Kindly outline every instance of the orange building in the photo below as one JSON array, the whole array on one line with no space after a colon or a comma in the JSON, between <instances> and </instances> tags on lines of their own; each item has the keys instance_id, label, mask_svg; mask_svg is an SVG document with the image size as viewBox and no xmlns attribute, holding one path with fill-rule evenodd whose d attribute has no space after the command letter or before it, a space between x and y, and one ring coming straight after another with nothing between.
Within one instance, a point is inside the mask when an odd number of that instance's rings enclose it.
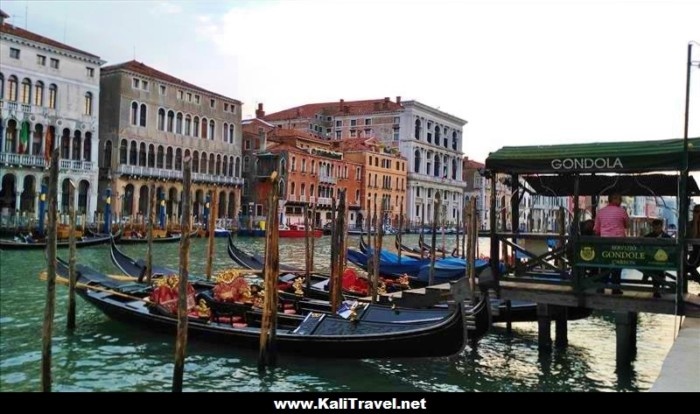
<instances>
[{"instance_id":1,"label":"orange building","mask_svg":"<svg viewBox=\"0 0 700 414\"><path fill-rule=\"evenodd\" d=\"M374 138L350 138L340 141L333 142L334 147L344 152L345 160L363 165L362 187L359 191L359 198L362 202L363 208L361 214L366 217L368 213L374 214L375 208L380 211L385 223L398 227L399 214L406 214L406 184L407 180L406 159L401 156L397 148L388 146L379 142Z\"/></svg>"},{"instance_id":2,"label":"orange building","mask_svg":"<svg viewBox=\"0 0 700 414\"><path fill-rule=\"evenodd\" d=\"M287 224L303 223L302 206L316 206L316 216L313 224L318 227L329 223L331 219L331 199L339 196L339 190L346 190L346 202L349 209L349 223L356 223L360 216L362 179L362 164L348 161L344 157L343 153L333 149L330 142L319 139L308 133L299 130L276 128L267 135L267 147L258 153L253 168L255 181L253 186L259 200L267 200L270 189L269 182L265 179L275 170L280 174L280 206L281 222Z\"/></svg>"}]
</instances>

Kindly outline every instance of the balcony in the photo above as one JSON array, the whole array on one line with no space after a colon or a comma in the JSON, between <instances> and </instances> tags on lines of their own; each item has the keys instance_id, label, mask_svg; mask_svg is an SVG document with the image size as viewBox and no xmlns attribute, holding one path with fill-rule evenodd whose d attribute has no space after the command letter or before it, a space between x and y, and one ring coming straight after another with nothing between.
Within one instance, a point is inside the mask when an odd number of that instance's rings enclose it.
<instances>
[{"instance_id":1,"label":"balcony","mask_svg":"<svg viewBox=\"0 0 700 414\"><path fill-rule=\"evenodd\" d=\"M287 201L290 202L296 202L297 200L297 199L296 195L288 195L287 197Z\"/></svg>"},{"instance_id":2,"label":"balcony","mask_svg":"<svg viewBox=\"0 0 700 414\"><path fill-rule=\"evenodd\" d=\"M466 182L459 180L455 180L448 178L434 177L436 176L422 174L413 172L408 172L408 180L416 182L416 181L420 181L425 182L436 184L440 184L452 186L456 186L462 188L466 188Z\"/></svg>"},{"instance_id":3,"label":"balcony","mask_svg":"<svg viewBox=\"0 0 700 414\"><path fill-rule=\"evenodd\" d=\"M68 160L63 159L59 161L59 168L62 170L85 171L91 171L96 168L96 163L90 161Z\"/></svg>"},{"instance_id":4,"label":"balcony","mask_svg":"<svg viewBox=\"0 0 700 414\"><path fill-rule=\"evenodd\" d=\"M331 205L331 198L327 197L318 197L317 205Z\"/></svg>"},{"instance_id":5,"label":"balcony","mask_svg":"<svg viewBox=\"0 0 700 414\"><path fill-rule=\"evenodd\" d=\"M10 165L14 165L22 167L36 167L43 168L48 166L43 156L44 155L30 155L26 154L4 153L0 153L0 164Z\"/></svg>"},{"instance_id":6,"label":"balcony","mask_svg":"<svg viewBox=\"0 0 700 414\"><path fill-rule=\"evenodd\" d=\"M326 175L321 174L320 176L319 174L319 182L322 183L327 184L331 184L335 185L337 181L338 180L334 177Z\"/></svg>"},{"instance_id":7,"label":"balcony","mask_svg":"<svg viewBox=\"0 0 700 414\"><path fill-rule=\"evenodd\" d=\"M183 177L182 171L139 166L127 165L118 165L116 170L118 174L161 179L182 181ZM192 180L195 182L200 182L227 185L241 185L245 182L243 178L200 173L192 172Z\"/></svg>"}]
</instances>

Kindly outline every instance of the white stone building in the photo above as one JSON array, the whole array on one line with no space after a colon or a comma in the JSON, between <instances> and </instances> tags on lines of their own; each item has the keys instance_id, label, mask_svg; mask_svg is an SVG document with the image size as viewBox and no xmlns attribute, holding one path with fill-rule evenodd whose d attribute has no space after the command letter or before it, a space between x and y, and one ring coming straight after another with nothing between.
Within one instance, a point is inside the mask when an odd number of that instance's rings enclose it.
<instances>
[{"instance_id":1,"label":"white stone building","mask_svg":"<svg viewBox=\"0 0 700 414\"><path fill-rule=\"evenodd\" d=\"M402 105L404 109L400 116L400 137L399 146L401 154L408 160L408 179L407 204L408 217L414 224L420 222L422 214L425 214L425 223L433 221L435 193L439 190L441 194L445 222L454 223L461 218L466 184L463 179L462 168L463 150L463 127L467 121L416 101L403 101Z\"/></svg>"},{"instance_id":2,"label":"white stone building","mask_svg":"<svg viewBox=\"0 0 700 414\"><path fill-rule=\"evenodd\" d=\"M60 148L58 203L60 212L67 212L70 180L76 185L75 204L79 214L85 214L88 220L92 219L97 206L98 172L97 158L99 141L98 128L100 67L104 62L97 56L14 26L4 21L7 15L0 12L2 16L0 23L0 213L3 227L25 223L38 217L39 197L42 183L48 183L47 158L51 148Z\"/></svg>"}]
</instances>

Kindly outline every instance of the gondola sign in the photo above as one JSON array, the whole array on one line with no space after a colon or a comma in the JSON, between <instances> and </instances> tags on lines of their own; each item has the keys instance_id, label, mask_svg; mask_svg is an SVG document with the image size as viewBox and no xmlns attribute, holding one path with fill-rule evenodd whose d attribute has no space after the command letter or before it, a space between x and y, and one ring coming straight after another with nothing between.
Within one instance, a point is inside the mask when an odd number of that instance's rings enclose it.
<instances>
[{"instance_id":1,"label":"gondola sign","mask_svg":"<svg viewBox=\"0 0 700 414\"><path fill-rule=\"evenodd\" d=\"M620 267L644 269L673 269L677 268L678 263L678 253L677 246L673 245L662 245L625 243L621 244L614 243L610 244L586 243L581 243L578 247L577 252L576 265L586 267Z\"/></svg>"}]
</instances>

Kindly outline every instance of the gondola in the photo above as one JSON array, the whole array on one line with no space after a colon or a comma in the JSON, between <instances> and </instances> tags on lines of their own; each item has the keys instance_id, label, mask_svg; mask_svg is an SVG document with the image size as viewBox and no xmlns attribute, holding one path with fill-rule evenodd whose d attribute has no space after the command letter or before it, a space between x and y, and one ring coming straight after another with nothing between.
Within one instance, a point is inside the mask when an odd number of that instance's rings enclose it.
<instances>
[{"instance_id":1,"label":"gondola","mask_svg":"<svg viewBox=\"0 0 700 414\"><path fill-rule=\"evenodd\" d=\"M126 275L142 279L145 274L146 264L143 259L135 260L121 251L113 241L110 251L110 257L113 263ZM326 275L311 273L311 284L310 288L303 286L303 297L328 301L329 299L329 277ZM286 296L291 299L297 297L293 284L296 278L304 277L303 272L299 270L293 271L285 270L281 270L279 281L280 295ZM152 275L163 275L178 274L177 270L157 265L153 265L153 270ZM351 297L366 296L366 293L359 292L343 289L342 294L347 297ZM245 268L252 271L258 271L262 269L249 268ZM234 245L230 242L229 249L233 248L237 250Z\"/></svg>"},{"instance_id":2,"label":"gondola","mask_svg":"<svg viewBox=\"0 0 700 414\"><path fill-rule=\"evenodd\" d=\"M36 241L28 237L16 237L15 240L10 240L0 239L0 250L21 250L44 249L46 248L46 239L42 239ZM76 248L86 247L109 243L112 236L111 235L99 234L101 235L86 236L79 238L76 242ZM60 248L69 247L69 240L59 240L56 247Z\"/></svg>"},{"instance_id":3,"label":"gondola","mask_svg":"<svg viewBox=\"0 0 700 414\"><path fill-rule=\"evenodd\" d=\"M144 235L133 235L122 233L121 237L115 237L116 243L121 244L141 244L148 243L148 237ZM179 242L181 238L181 233L173 233L175 234L170 234L164 237L153 237L153 243L170 243ZM196 231L191 234L191 238L195 236L197 232Z\"/></svg>"},{"instance_id":4,"label":"gondola","mask_svg":"<svg viewBox=\"0 0 700 414\"><path fill-rule=\"evenodd\" d=\"M283 353L305 354L317 358L325 357L342 358L383 358L448 356L460 352L464 346L466 326L471 339L481 337L488 329L488 308L483 300L465 313L461 304L456 304L444 317L431 321L368 320L365 315L371 315L372 304L357 313L355 318L347 319L335 314L310 312L296 324L287 321L278 324L276 335L276 349ZM165 312L162 307L147 300L150 287L135 283L114 281L107 276L79 264L76 268L78 277L77 294L113 319L172 334L176 332L178 321L176 315ZM241 324L214 318L189 317L188 337L214 341L222 344L255 348L259 347L260 335L259 315L249 311L244 311ZM57 272L64 279L68 274L66 264L58 261ZM465 326L465 314L470 320ZM387 319L391 313L382 313Z\"/></svg>"},{"instance_id":5,"label":"gondola","mask_svg":"<svg viewBox=\"0 0 700 414\"><path fill-rule=\"evenodd\" d=\"M232 260L240 266L247 269L256 270L264 269L264 257L257 255L248 254L234 245L232 237L228 237L228 248L227 248L229 256ZM279 263L280 271L293 272L299 272L304 271L300 268Z\"/></svg>"}]
</instances>

